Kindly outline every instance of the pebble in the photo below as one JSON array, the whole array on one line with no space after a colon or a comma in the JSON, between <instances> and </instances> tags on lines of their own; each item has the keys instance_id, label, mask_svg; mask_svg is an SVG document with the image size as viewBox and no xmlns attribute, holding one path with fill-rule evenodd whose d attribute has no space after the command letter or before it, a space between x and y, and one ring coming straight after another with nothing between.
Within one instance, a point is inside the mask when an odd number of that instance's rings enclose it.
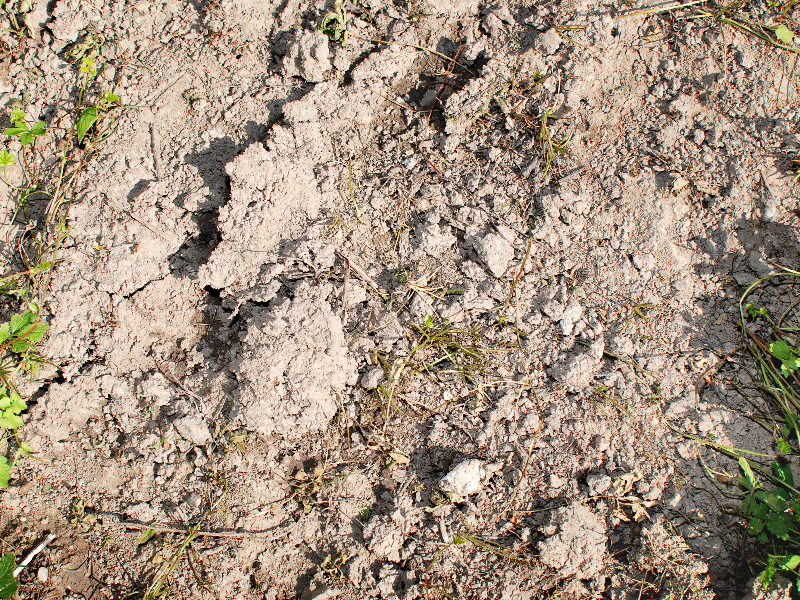
<instances>
[{"instance_id":1,"label":"pebble","mask_svg":"<svg viewBox=\"0 0 800 600\"><path fill-rule=\"evenodd\" d=\"M439 486L442 491L451 493L461 497L465 497L471 494L479 492L483 488L482 479L485 472L482 461L475 459L470 459L460 463L441 479Z\"/></svg>"},{"instance_id":2,"label":"pebble","mask_svg":"<svg viewBox=\"0 0 800 600\"><path fill-rule=\"evenodd\" d=\"M44 567L40 567L37 571L37 579L42 583L47 583L49 576L49 572L48 568Z\"/></svg>"},{"instance_id":3,"label":"pebble","mask_svg":"<svg viewBox=\"0 0 800 600\"><path fill-rule=\"evenodd\" d=\"M360 379L360 383L363 388L367 390L373 390L377 388L381 381L384 375L383 369L379 367L374 367L366 372Z\"/></svg>"}]
</instances>

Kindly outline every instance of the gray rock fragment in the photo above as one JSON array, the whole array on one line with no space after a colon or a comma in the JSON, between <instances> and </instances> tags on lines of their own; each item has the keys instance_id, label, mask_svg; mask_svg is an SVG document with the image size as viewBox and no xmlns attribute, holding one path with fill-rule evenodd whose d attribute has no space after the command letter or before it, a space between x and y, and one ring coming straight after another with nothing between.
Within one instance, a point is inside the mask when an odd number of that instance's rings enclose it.
<instances>
[{"instance_id":1,"label":"gray rock fragment","mask_svg":"<svg viewBox=\"0 0 800 600\"><path fill-rule=\"evenodd\" d=\"M562 42L562 39L558 33L554 28L550 28L538 37L537 40L538 47L546 54L551 55L557 52Z\"/></svg>"},{"instance_id":2,"label":"gray rock fragment","mask_svg":"<svg viewBox=\"0 0 800 600\"><path fill-rule=\"evenodd\" d=\"M484 469L482 461L475 459L470 459L460 463L440 480L439 486L442 491L453 494L460 497L465 497L481 490L482 486L482 479L484 475Z\"/></svg>"},{"instance_id":3,"label":"gray rock fragment","mask_svg":"<svg viewBox=\"0 0 800 600\"><path fill-rule=\"evenodd\" d=\"M514 247L504 238L496 234L490 233L481 238L473 240L473 247L481 261L487 266L492 274L497 277L501 277L506 271L510 262L514 259Z\"/></svg>"},{"instance_id":4,"label":"gray rock fragment","mask_svg":"<svg viewBox=\"0 0 800 600\"><path fill-rule=\"evenodd\" d=\"M205 422L200 416L194 415L187 415L176 420L173 424L177 432L184 438L196 445L201 446L211 441L212 437L209 429Z\"/></svg>"},{"instance_id":5,"label":"gray rock fragment","mask_svg":"<svg viewBox=\"0 0 800 600\"><path fill-rule=\"evenodd\" d=\"M288 77L299 76L311 83L323 81L325 77L325 73L332 68L328 37L320 32L311 32L305 31L290 45L289 50L283 60L284 73Z\"/></svg>"},{"instance_id":6,"label":"gray rock fragment","mask_svg":"<svg viewBox=\"0 0 800 600\"><path fill-rule=\"evenodd\" d=\"M604 342L602 338L598 338L590 345L589 351L569 358L565 363L554 366L551 371L553 378L566 386L568 391L578 392L585 389L591 385L603 354Z\"/></svg>"},{"instance_id":7,"label":"gray rock fragment","mask_svg":"<svg viewBox=\"0 0 800 600\"><path fill-rule=\"evenodd\" d=\"M481 1L479 0L431 0L430 4L436 11L453 14L477 14Z\"/></svg>"},{"instance_id":8,"label":"gray rock fragment","mask_svg":"<svg viewBox=\"0 0 800 600\"><path fill-rule=\"evenodd\" d=\"M368 370L361 378L360 383L363 388L367 390L373 390L377 388L384 375L383 369L379 367L375 367Z\"/></svg>"},{"instance_id":9,"label":"gray rock fragment","mask_svg":"<svg viewBox=\"0 0 800 600\"><path fill-rule=\"evenodd\" d=\"M586 481L591 495L596 496L602 494L611 488L612 480L609 475L597 474L591 474L587 476Z\"/></svg>"},{"instance_id":10,"label":"gray rock fragment","mask_svg":"<svg viewBox=\"0 0 800 600\"><path fill-rule=\"evenodd\" d=\"M444 254L449 253L452 247L456 242L456 238L449 230L443 231L438 223L426 223L418 225L416 232L416 236L419 241L419 247L430 256L439 257Z\"/></svg>"},{"instance_id":11,"label":"gray rock fragment","mask_svg":"<svg viewBox=\"0 0 800 600\"><path fill-rule=\"evenodd\" d=\"M560 318L560 324L563 335L567 336L572 334L575 325L580 319L583 314L584 309L576 300L570 299Z\"/></svg>"},{"instance_id":12,"label":"gray rock fragment","mask_svg":"<svg viewBox=\"0 0 800 600\"><path fill-rule=\"evenodd\" d=\"M236 393L241 417L246 427L264 435L280 435L293 439L312 431L325 429L337 410L338 400L336 393L344 390L347 385L355 385L358 376L355 363L347 348L340 318L334 314L326 298L332 292L329 286L313 287L304 281L295 290L294 300L287 299L265 309L255 308L250 318L240 357L231 367L240 382Z\"/></svg>"},{"instance_id":13,"label":"gray rock fragment","mask_svg":"<svg viewBox=\"0 0 800 600\"><path fill-rule=\"evenodd\" d=\"M548 527L542 531L550 537L539 544L540 557L543 563L559 572L560 577L575 577L581 580L591 579L603 570L607 541L605 524L593 514L587 506L575 502L571 506L561 508L554 514Z\"/></svg>"}]
</instances>

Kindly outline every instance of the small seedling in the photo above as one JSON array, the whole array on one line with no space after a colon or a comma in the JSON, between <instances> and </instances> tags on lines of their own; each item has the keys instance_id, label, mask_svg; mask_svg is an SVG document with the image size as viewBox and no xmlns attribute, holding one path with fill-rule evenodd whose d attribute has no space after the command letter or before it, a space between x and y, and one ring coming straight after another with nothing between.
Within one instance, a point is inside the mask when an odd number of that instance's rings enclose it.
<instances>
[{"instance_id":1,"label":"small seedling","mask_svg":"<svg viewBox=\"0 0 800 600\"><path fill-rule=\"evenodd\" d=\"M650 303L638 303L631 306L631 311L629 316L622 328L621 331L625 331L629 325L635 318L644 321L649 319L653 316L650 311L658 307L654 304Z\"/></svg>"},{"instance_id":2,"label":"small seedling","mask_svg":"<svg viewBox=\"0 0 800 600\"><path fill-rule=\"evenodd\" d=\"M343 549L341 552L328 554L323 560L320 566L321 569L330 580L339 580L344 578L344 574L342 568L351 557Z\"/></svg>"},{"instance_id":3,"label":"small seedling","mask_svg":"<svg viewBox=\"0 0 800 600\"><path fill-rule=\"evenodd\" d=\"M545 156L545 163L544 176L546 177L558 153L569 155L570 153L567 146L572 136L568 134L559 139L554 139L551 134L549 127L549 122L551 119L555 120L559 118L554 115L551 108L545 111L541 116L539 139L540 146Z\"/></svg>"},{"instance_id":4,"label":"small seedling","mask_svg":"<svg viewBox=\"0 0 800 600\"><path fill-rule=\"evenodd\" d=\"M312 510L316 502L317 494L322 487L324 477L326 469L326 465L320 464L307 472L301 469L297 471L290 480L289 483L292 489L292 494L290 498L295 500L302 507L305 514L309 514Z\"/></svg>"},{"instance_id":5,"label":"small seedling","mask_svg":"<svg viewBox=\"0 0 800 600\"><path fill-rule=\"evenodd\" d=\"M335 0L333 12L329 12L325 14L316 29L323 32L332 42L340 42L343 46L347 46L346 14L344 8L344 0Z\"/></svg>"},{"instance_id":6,"label":"small seedling","mask_svg":"<svg viewBox=\"0 0 800 600\"><path fill-rule=\"evenodd\" d=\"M13 127L4 130L4 135L12 137L17 137L22 145L25 146L33 143L35 137L39 137L45 135L46 131L46 123L42 121L37 122L30 127L27 122L27 115L19 109L12 111L12 121Z\"/></svg>"}]
</instances>

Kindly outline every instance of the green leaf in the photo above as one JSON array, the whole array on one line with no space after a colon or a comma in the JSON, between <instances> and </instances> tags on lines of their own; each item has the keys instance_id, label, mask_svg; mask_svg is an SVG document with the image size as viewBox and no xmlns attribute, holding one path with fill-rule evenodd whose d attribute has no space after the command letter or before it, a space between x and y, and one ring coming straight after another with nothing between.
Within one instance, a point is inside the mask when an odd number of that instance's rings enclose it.
<instances>
[{"instance_id":1,"label":"green leaf","mask_svg":"<svg viewBox=\"0 0 800 600\"><path fill-rule=\"evenodd\" d=\"M18 440L18 448L21 456L26 457L30 455L34 452L33 448L26 442L22 440Z\"/></svg>"},{"instance_id":2,"label":"green leaf","mask_svg":"<svg viewBox=\"0 0 800 600\"><path fill-rule=\"evenodd\" d=\"M768 505L760 502L756 502L751 508L749 512L749 516L757 518L762 519L766 516L769 511Z\"/></svg>"},{"instance_id":3,"label":"green leaf","mask_svg":"<svg viewBox=\"0 0 800 600\"><path fill-rule=\"evenodd\" d=\"M457 534L455 535L454 536L453 541L452 543L456 545L464 544L467 540L461 536Z\"/></svg>"},{"instance_id":4,"label":"green leaf","mask_svg":"<svg viewBox=\"0 0 800 600\"><path fill-rule=\"evenodd\" d=\"M157 532L151 528L144 531L140 536L138 540L138 544L140 545L144 544L152 538Z\"/></svg>"},{"instance_id":5,"label":"green leaf","mask_svg":"<svg viewBox=\"0 0 800 600\"><path fill-rule=\"evenodd\" d=\"M791 570L795 570L800 564L800 555L792 555L785 561L780 565L780 569Z\"/></svg>"},{"instance_id":6,"label":"green leaf","mask_svg":"<svg viewBox=\"0 0 800 600\"><path fill-rule=\"evenodd\" d=\"M25 132L27 133L23 133L19 136L19 140L22 145L27 145L31 144L33 140L33 135L29 132Z\"/></svg>"},{"instance_id":7,"label":"green leaf","mask_svg":"<svg viewBox=\"0 0 800 600\"><path fill-rule=\"evenodd\" d=\"M13 575L13 572L16 566L15 561L15 557L13 553L7 553L0 560L0 598L7 599L14 595L19 587L19 583ZM2 485L2 480L0 477L0 486L7 487Z\"/></svg>"},{"instance_id":8,"label":"green leaf","mask_svg":"<svg viewBox=\"0 0 800 600\"><path fill-rule=\"evenodd\" d=\"M740 456L738 460L740 467L744 474L740 479L742 486L749 490L755 489L756 483L755 477L753 472L746 458Z\"/></svg>"},{"instance_id":9,"label":"green leaf","mask_svg":"<svg viewBox=\"0 0 800 600\"><path fill-rule=\"evenodd\" d=\"M10 408L18 414L27 408L27 404L16 391L12 391L10 395Z\"/></svg>"},{"instance_id":10,"label":"green leaf","mask_svg":"<svg viewBox=\"0 0 800 600\"><path fill-rule=\"evenodd\" d=\"M17 354L21 354L27 351L32 348L31 344L26 338L22 338L15 341L11 344L10 349Z\"/></svg>"},{"instance_id":11,"label":"green leaf","mask_svg":"<svg viewBox=\"0 0 800 600\"><path fill-rule=\"evenodd\" d=\"M81 143L89 130L96 121L98 116L96 106L92 106L85 109L78 121L77 126L77 134L79 143Z\"/></svg>"},{"instance_id":12,"label":"green leaf","mask_svg":"<svg viewBox=\"0 0 800 600\"><path fill-rule=\"evenodd\" d=\"M9 152L5 149L1 149L0 152L0 166L5 167L9 166L14 164L15 160L14 155Z\"/></svg>"},{"instance_id":13,"label":"green leaf","mask_svg":"<svg viewBox=\"0 0 800 600\"><path fill-rule=\"evenodd\" d=\"M10 336L10 324L7 322L0 325L0 343L5 342Z\"/></svg>"},{"instance_id":14,"label":"green leaf","mask_svg":"<svg viewBox=\"0 0 800 600\"><path fill-rule=\"evenodd\" d=\"M783 340L778 340L770 344L769 349L770 353L774 356L780 360L785 361L790 360L793 356L790 348L788 344Z\"/></svg>"},{"instance_id":15,"label":"green leaf","mask_svg":"<svg viewBox=\"0 0 800 600\"><path fill-rule=\"evenodd\" d=\"M8 488L8 484L10 480L10 475L11 465L9 465L7 460L5 456L0 456L0 488Z\"/></svg>"},{"instance_id":16,"label":"green leaf","mask_svg":"<svg viewBox=\"0 0 800 600\"><path fill-rule=\"evenodd\" d=\"M768 506L770 510L777 513L783 513L786 509L785 502L780 499L772 492L758 491L753 495Z\"/></svg>"},{"instance_id":17,"label":"green leaf","mask_svg":"<svg viewBox=\"0 0 800 600\"><path fill-rule=\"evenodd\" d=\"M33 313L27 312L22 315L16 314L12 315L10 323L11 323L11 331L14 336L18 335L22 330L31 324L34 316Z\"/></svg>"},{"instance_id":18,"label":"green leaf","mask_svg":"<svg viewBox=\"0 0 800 600\"><path fill-rule=\"evenodd\" d=\"M782 540L786 540L791 527L791 516L786 513L774 513L766 523L766 529L771 533Z\"/></svg>"},{"instance_id":19,"label":"green leaf","mask_svg":"<svg viewBox=\"0 0 800 600\"><path fill-rule=\"evenodd\" d=\"M93 58L91 56L82 58L83 65L80 69L80 72L87 73L92 76L96 75L97 71L95 67L95 63Z\"/></svg>"},{"instance_id":20,"label":"green leaf","mask_svg":"<svg viewBox=\"0 0 800 600\"><path fill-rule=\"evenodd\" d=\"M756 536L763 530L764 526L764 522L759 518L755 518L750 520L748 525L747 530L748 535L752 536Z\"/></svg>"},{"instance_id":21,"label":"green leaf","mask_svg":"<svg viewBox=\"0 0 800 600\"><path fill-rule=\"evenodd\" d=\"M18 127L7 128L3 131L4 135L11 136L15 136L29 131L27 127L20 127L16 126Z\"/></svg>"},{"instance_id":22,"label":"green leaf","mask_svg":"<svg viewBox=\"0 0 800 600\"><path fill-rule=\"evenodd\" d=\"M46 123L42 121L35 123L31 130L32 135L41 136L45 135L46 131Z\"/></svg>"},{"instance_id":23,"label":"green leaf","mask_svg":"<svg viewBox=\"0 0 800 600\"><path fill-rule=\"evenodd\" d=\"M104 97L105 101L109 103L113 103L117 102L121 100L120 96L117 95L111 92L104 92Z\"/></svg>"},{"instance_id":24,"label":"green leaf","mask_svg":"<svg viewBox=\"0 0 800 600\"><path fill-rule=\"evenodd\" d=\"M49 327L49 324L42 322L36 324L34 329L33 329L26 335L26 339L32 342L36 342L40 341L45 333Z\"/></svg>"},{"instance_id":25,"label":"green leaf","mask_svg":"<svg viewBox=\"0 0 800 600\"><path fill-rule=\"evenodd\" d=\"M30 268L30 275L37 275L51 268L51 261L44 261ZM787 433L783 435L788 435Z\"/></svg>"},{"instance_id":26,"label":"green leaf","mask_svg":"<svg viewBox=\"0 0 800 600\"><path fill-rule=\"evenodd\" d=\"M792 472L789 464L778 461L774 461L772 464L773 475L782 482L794 487L794 482Z\"/></svg>"},{"instance_id":27,"label":"green leaf","mask_svg":"<svg viewBox=\"0 0 800 600\"><path fill-rule=\"evenodd\" d=\"M775 34L778 40L787 45L793 44L794 33L783 24L782 24L774 29Z\"/></svg>"},{"instance_id":28,"label":"green leaf","mask_svg":"<svg viewBox=\"0 0 800 600\"><path fill-rule=\"evenodd\" d=\"M759 577L764 588L767 589L774 575L776 570L774 566L770 564L761 573Z\"/></svg>"},{"instance_id":29,"label":"green leaf","mask_svg":"<svg viewBox=\"0 0 800 600\"><path fill-rule=\"evenodd\" d=\"M780 437L777 442L778 447L781 452L788 455L791 451L791 447L788 441L784 437Z\"/></svg>"},{"instance_id":30,"label":"green leaf","mask_svg":"<svg viewBox=\"0 0 800 600\"><path fill-rule=\"evenodd\" d=\"M12 430L19 428L23 425L23 420L19 416L15 414L9 409L4 411L0 419L0 427Z\"/></svg>"}]
</instances>

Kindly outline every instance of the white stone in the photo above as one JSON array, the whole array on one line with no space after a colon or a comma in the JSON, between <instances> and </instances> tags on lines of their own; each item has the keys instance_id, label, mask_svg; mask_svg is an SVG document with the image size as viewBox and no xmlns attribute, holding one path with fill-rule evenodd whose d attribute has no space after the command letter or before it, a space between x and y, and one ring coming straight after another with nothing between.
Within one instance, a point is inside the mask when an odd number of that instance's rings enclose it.
<instances>
[{"instance_id":1,"label":"white stone","mask_svg":"<svg viewBox=\"0 0 800 600\"><path fill-rule=\"evenodd\" d=\"M442 491L451 493L461 497L464 497L482 490L482 479L485 473L483 464L480 460L474 459L470 459L460 463L441 479L439 486Z\"/></svg>"},{"instance_id":2,"label":"white stone","mask_svg":"<svg viewBox=\"0 0 800 600\"><path fill-rule=\"evenodd\" d=\"M369 390L373 390L377 388L384 375L383 369L379 367L374 367L367 371L360 379L360 383L363 388Z\"/></svg>"},{"instance_id":3,"label":"white stone","mask_svg":"<svg viewBox=\"0 0 800 600\"><path fill-rule=\"evenodd\" d=\"M201 417L194 415L189 415L176 420L174 423L175 428L182 437L190 441L194 444L199 446L210 442L212 438L209 428Z\"/></svg>"}]
</instances>

